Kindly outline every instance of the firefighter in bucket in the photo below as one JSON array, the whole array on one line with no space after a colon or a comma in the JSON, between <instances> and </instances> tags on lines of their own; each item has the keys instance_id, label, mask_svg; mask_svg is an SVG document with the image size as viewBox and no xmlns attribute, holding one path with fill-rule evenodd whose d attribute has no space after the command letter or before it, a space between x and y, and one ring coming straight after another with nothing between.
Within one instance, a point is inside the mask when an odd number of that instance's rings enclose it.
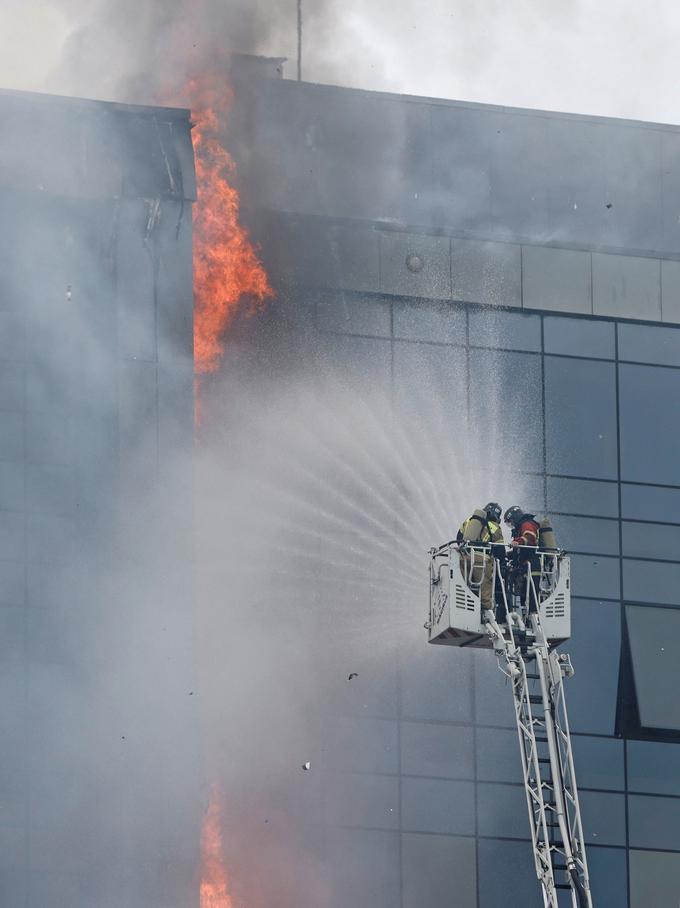
<instances>
[{"instance_id":1,"label":"firefighter in bucket","mask_svg":"<svg viewBox=\"0 0 680 908\"><path fill-rule=\"evenodd\" d=\"M555 558L551 556L546 557L546 553L557 552L555 535L549 518L539 522L533 514L525 512L521 507L516 505L507 509L503 517L504 521L512 530L511 546L513 550L510 566L508 572L508 584L511 598L516 597L523 603L527 601L529 573L533 581L532 586L537 596L531 596L528 605L530 611L536 611L539 603L550 590L544 589L546 581L553 575Z\"/></svg>"},{"instance_id":2,"label":"firefighter in bucket","mask_svg":"<svg viewBox=\"0 0 680 908\"><path fill-rule=\"evenodd\" d=\"M460 557L460 566L462 574L472 584L478 586L482 610L492 610L494 606L494 592L493 588L494 570L494 558L505 560L505 547L500 521L502 510L498 503L490 502L482 509L475 510L471 516L462 523L455 540L461 548ZM474 547L475 551L466 550L466 546ZM487 553L480 551L481 548L488 549Z\"/></svg>"}]
</instances>

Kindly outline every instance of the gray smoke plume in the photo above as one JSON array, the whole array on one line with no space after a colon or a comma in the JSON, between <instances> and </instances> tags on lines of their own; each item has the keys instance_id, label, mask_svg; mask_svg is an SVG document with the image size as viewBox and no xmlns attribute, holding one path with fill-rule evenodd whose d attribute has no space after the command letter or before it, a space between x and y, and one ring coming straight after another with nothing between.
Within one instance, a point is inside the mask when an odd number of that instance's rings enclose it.
<instances>
[{"instance_id":1,"label":"gray smoke plume","mask_svg":"<svg viewBox=\"0 0 680 908\"><path fill-rule=\"evenodd\" d=\"M380 771L397 759L392 742L370 743L376 729L390 726L400 700L403 715L418 715L436 696L457 701L453 682L468 687L474 659L470 653L437 652L426 646L423 624L427 616L427 549L453 537L462 516L494 497L508 505L517 498L531 507L533 492L517 474L528 452L499 435L503 402L492 390L484 394L484 424L468 429L465 386L447 382L436 359L420 355L402 364L400 381L391 394L375 353L344 355L341 341L331 343L312 333L303 340L287 340L283 339L230 344L221 374L205 387L205 423L196 453L200 483L197 526L204 648L201 661L204 732L211 777L219 779L225 794L226 855L238 906L326 906L352 899L353 882L347 878L348 843L361 841L356 829L343 839L341 827L378 824L383 829L397 828L400 802L386 793L381 816L369 819L362 801L373 801L365 787L378 779L365 772ZM274 871L261 876L260 861Z\"/></svg>"},{"instance_id":2,"label":"gray smoke plume","mask_svg":"<svg viewBox=\"0 0 680 908\"><path fill-rule=\"evenodd\" d=\"M556 0L520 4L434 0L425 7L413 0L395 6L385 0L334 2L330 0L302 0L304 77L312 81L438 97L671 122L680 116L675 91L666 74L673 69L680 22L676 3L660 0L648 5L607 2L596 5ZM181 79L193 53L199 62L231 51L297 58L296 2L279 0L149 0L143 3L109 0L55 0L48 3L8 1L0 13L0 84L13 88L28 88L142 103ZM636 62L645 60L643 79Z\"/></svg>"}]
</instances>

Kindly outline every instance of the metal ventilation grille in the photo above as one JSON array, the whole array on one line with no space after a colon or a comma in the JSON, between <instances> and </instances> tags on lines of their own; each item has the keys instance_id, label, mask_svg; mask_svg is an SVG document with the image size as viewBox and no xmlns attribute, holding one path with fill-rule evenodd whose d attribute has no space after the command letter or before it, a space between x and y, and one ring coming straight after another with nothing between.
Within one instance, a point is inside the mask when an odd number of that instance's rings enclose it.
<instances>
[{"instance_id":1,"label":"metal ventilation grille","mask_svg":"<svg viewBox=\"0 0 680 908\"><path fill-rule=\"evenodd\" d=\"M563 591L555 596L554 600L549 604L545 606L545 618L563 618L565 615L565 595Z\"/></svg>"},{"instance_id":2,"label":"metal ventilation grille","mask_svg":"<svg viewBox=\"0 0 680 908\"><path fill-rule=\"evenodd\" d=\"M455 589L455 604L456 608L462 609L470 611L474 611L475 607L475 601L468 589L460 585L456 584Z\"/></svg>"}]
</instances>

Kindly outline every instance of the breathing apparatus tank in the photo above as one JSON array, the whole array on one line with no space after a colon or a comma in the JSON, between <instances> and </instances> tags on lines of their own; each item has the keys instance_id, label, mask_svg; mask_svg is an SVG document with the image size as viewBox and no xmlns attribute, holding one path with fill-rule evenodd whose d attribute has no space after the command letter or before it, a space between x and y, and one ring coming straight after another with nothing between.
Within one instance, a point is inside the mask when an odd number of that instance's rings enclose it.
<instances>
[{"instance_id":1,"label":"breathing apparatus tank","mask_svg":"<svg viewBox=\"0 0 680 908\"><path fill-rule=\"evenodd\" d=\"M551 520L547 517L543 517L545 518L539 522L538 546L540 550L553 552L557 551L557 546L556 539Z\"/></svg>"},{"instance_id":2,"label":"breathing apparatus tank","mask_svg":"<svg viewBox=\"0 0 680 908\"><path fill-rule=\"evenodd\" d=\"M477 509L467 521L463 534L463 542L478 542L481 537L482 531L486 524L487 520L486 514L482 509Z\"/></svg>"}]
</instances>

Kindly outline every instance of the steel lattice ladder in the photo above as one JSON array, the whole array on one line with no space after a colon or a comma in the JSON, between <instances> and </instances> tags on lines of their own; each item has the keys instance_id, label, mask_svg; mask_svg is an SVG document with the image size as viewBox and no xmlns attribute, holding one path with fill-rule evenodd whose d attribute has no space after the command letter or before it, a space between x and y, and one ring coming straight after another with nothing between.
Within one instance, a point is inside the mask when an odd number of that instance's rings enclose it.
<instances>
[{"instance_id":1,"label":"steel lattice ladder","mask_svg":"<svg viewBox=\"0 0 680 908\"><path fill-rule=\"evenodd\" d=\"M491 612L485 612L487 632L491 638L502 669L511 681L536 871L542 887L545 908L559 908L558 895L560 890L570 891L572 908L592 908L592 903L564 691L563 679L574 674L569 657L550 648L542 629L537 609L527 609L528 625L518 618L518 612L510 612L504 583L499 576L497 581L505 603L507 629L502 629ZM527 571L527 602L538 600L532 577Z\"/></svg>"}]
</instances>

